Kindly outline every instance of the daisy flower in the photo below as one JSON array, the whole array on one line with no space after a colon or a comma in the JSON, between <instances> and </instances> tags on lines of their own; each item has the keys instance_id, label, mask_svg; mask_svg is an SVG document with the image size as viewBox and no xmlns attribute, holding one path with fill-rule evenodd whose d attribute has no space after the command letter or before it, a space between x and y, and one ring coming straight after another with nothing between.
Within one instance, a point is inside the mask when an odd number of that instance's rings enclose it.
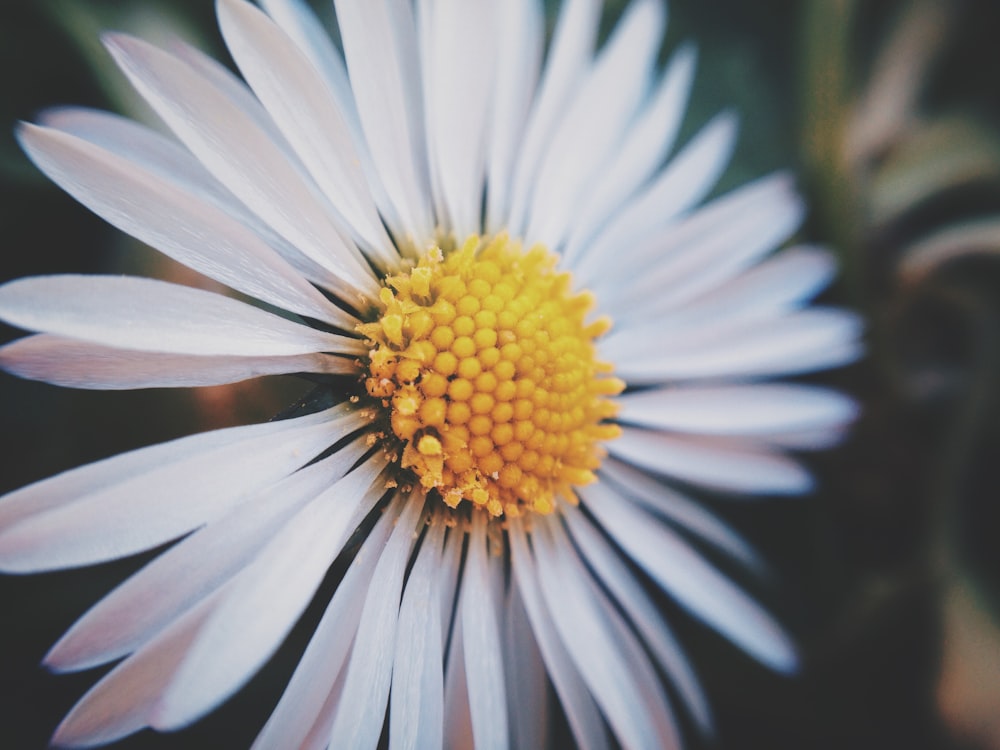
<instances>
[{"instance_id":1,"label":"daisy flower","mask_svg":"<svg viewBox=\"0 0 1000 750\"><path fill-rule=\"evenodd\" d=\"M17 280L0 288L0 318L33 334L0 349L0 364L14 374L78 388L114 389L218 385L264 375L303 374L317 384L311 396L277 421L208 432L119 455L30 485L0 500L0 569L16 574L90 565L176 542L91 608L50 651L44 663L59 672L118 662L80 701L55 732L57 746L98 746L147 727L168 731L191 724L239 690L275 653L338 559L346 568L279 703L260 731L255 748L376 747L384 731L389 747L543 747L556 700L580 747L676 747L681 742L670 695L706 730L712 721L695 675L650 593L649 583L766 665L787 672L797 665L793 643L767 612L698 554L705 543L744 563L756 559L741 538L688 496L698 487L724 495L793 495L809 491L812 479L790 452L835 443L855 413L851 400L821 387L768 380L844 364L859 355L859 322L847 312L805 306L831 278L834 264L823 250L802 246L771 253L797 231L804 209L787 174L768 176L704 203L731 155L735 116L722 112L679 148L674 144L696 62L693 47L683 46L657 67L667 8L658 0L633 0L598 50L601 2L565 0L547 47L541 0L335 0L339 48L302 0L218 1L219 26L243 79L180 41L167 51L119 34L103 39L115 60L173 137L111 114L76 108L55 109L19 129L20 142L39 169L114 226L259 304L147 278L57 275Z\"/></svg>"}]
</instances>

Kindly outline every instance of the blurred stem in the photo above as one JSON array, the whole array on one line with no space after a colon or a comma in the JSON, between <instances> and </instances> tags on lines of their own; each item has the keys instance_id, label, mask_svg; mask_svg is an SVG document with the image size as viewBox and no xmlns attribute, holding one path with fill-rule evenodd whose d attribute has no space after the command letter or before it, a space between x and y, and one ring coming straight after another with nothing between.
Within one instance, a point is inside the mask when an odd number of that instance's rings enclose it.
<instances>
[{"instance_id":1,"label":"blurred stem","mask_svg":"<svg viewBox=\"0 0 1000 750\"><path fill-rule=\"evenodd\" d=\"M853 69L851 34L858 0L807 0L803 17L800 92L804 158L819 197L817 214L826 234L832 241L841 259L843 273L854 305L861 307L863 286L860 232L860 202L855 181L844 158L844 140L853 103L852 85Z\"/></svg>"}]
</instances>

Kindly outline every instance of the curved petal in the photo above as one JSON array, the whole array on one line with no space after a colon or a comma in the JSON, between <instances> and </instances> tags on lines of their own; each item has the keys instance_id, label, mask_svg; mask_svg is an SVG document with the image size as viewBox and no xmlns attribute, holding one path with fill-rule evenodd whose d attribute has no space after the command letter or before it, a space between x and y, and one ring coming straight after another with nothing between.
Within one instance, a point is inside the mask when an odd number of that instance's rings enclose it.
<instances>
[{"instance_id":1,"label":"curved petal","mask_svg":"<svg viewBox=\"0 0 1000 750\"><path fill-rule=\"evenodd\" d=\"M375 165L403 225L390 227L401 241L420 244L433 235L434 225L429 198L429 179L423 124L423 109L420 105L421 77L412 9L405 0L367 0L361 3L350 0L335 0L348 71L363 130Z\"/></svg>"},{"instance_id":2,"label":"curved petal","mask_svg":"<svg viewBox=\"0 0 1000 750\"><path fill-rule=\"evenodd\" d=\"M562 512L574 540L579 547L581 555L600 578L610 593L629 618L662 668L670 678L686 706L696 720L701 731L707 734L712 731L712 717L706 697L681 646L675 639L666 621L637 579L618 554L576 507L566 505Z\"/></svg>"},{"instance_id":3,"label":"curved petal","mask_svg":"<svg viewBox=\"0 0 1000 750\"><path fill-rule=\"evenodd\" d=\"M494 92L491 138L489 148L486 217L486 231L493 236L506 229L511 196L511 187L516 156L520 149L527 118L538 81L544 44L544 21L542 4L535 0L508 0L497 5L498 20L497 43L499 49L508 51L497 68Z\"/></svg>"},{"instance_id":4,"label":"curved petal","mask_svg":"<svg viewBox=\"0 0 1000 750\"><path fill-rule=\"evenodd\" d=\"M579 490L588 509L622 549L660 585L682 605L763 663L778 671L789 672L796 670L798 662L794 646L787 635L764 610L735 585L706 563L704 559L665 525L598 483Z\"/></svg>"},{"instance_id":5,"label":"curved petal","mask_svg":"<svg viewBox=\"0 0 1000 750\"><path fill-rule=\"evenodd\" d=\"M376 748L382 730L390 689L400 604L404 576L414 543L420 529L418 524L423 504L411 496L398 513L394 530L379 557L363 607L354 646L346 666L346 676L343 692L334 717L329 743L335 747Z\"/></svg>"},{"instance_id":6,"label":"curved petal","mask_svg":"<svg viewBox=\"0 0 1000 750\"><path fill-rule=\"evenodd\" d=\"M509 214L506 218L505 226L512 236L524 236L537 175L546 149L551 146L552 136L566 105L589 66L596 40L602 5L596 0L568 0L562 4L535 99L528 117L513 173Z\"/></svg>"},{"instance_id":7,"label":"curved petal","mask_svg":"<svg viewBox=\"0 0 1000 750\"><path fill-rule=\"evenodd\" d=\"M706 434L760 437L768 434L839 427L855 419L858 412L857 404L850 398L828 389L800 384L746 384L729 386L691 386L658 388L628 393L615 399L621 408L616 419L632 424L663 430Z\"/></svg>"},{"instance_id":8,"label":"curved petal","mask_svg":"<svg viewBox=\"0 0 1000 750\"><path fill-rule=\"evenodd\" d=\"M274 653L308 604L331 564L355 528L351 523L357 508L369 509L384 493L384 485L372 481L371 471L355 471L346 476L305 506L275 534L252 563L243 568L222 601L201 629L154 711L151 725L159 729L176 729L187 725L215 707L241 687Z\"/></svg>"},{"instance_id":9,"label":"curved petal","mask_svg":"<svg viewBox=\"0 0 1000 750\"><path fill-rule=\"evenodd\" d=\"M599 179L586 186L586 191L570 231L563 254L567 261L574 259L581 248L593 239L595 234L627 199L637 192L662 164L679 131L694 74L696 53L694 46L689 44L677 49L673 54L648 104L624 135L616 153Z\"/></svg>"},{"instance_id":10,"label":"curved petal","mask_svg":"<svg viewBox=\"0 0 1000 750\"><path fill-rule=\"evenodd\" d=\"M266 131L220 88L185 61L144 42L122 35L105 36L106 45L119 66L136 88L206 168L235 195L304 254L330 272L339 283L332 290L353 301L355 291L376 295L378 287L375 277L363 263L355 247L343 237L314 186L309 184L285 151Z\"/></svg>"},{"instance_id":11,"label":"curved petal","mask_svg":"<svg viewBox=\"0 0 1000 750\"><path fill-rule=\"evenodd\" d=\"M0 514L17 520L0 531L0 569L12 572L33 572L85 565L130 555L178 537L220 516L247 499L249 493L287 476L341 438L369 423L368 416L352 409L337 407L321 414L280 423L228 429L187 438L125 454L39 482L5 497Z\"/></svg>"},{"instance_id":12,"label":"curved petal","mask_svg":"<svg viewBox=\"0 0 1000 750\"><path fill-rule=\"evenodd\" d=\"M278 529L303 507L340 479L366 450L364 438L360 438L330 457L305 468L261 491L227 515L195 532L156 558L98 602L68 630L45 657L45 666L58 671L72 671L89 668L120 657L139 648L171 621L223 585L250 563ZM385 463L376 457L356 471L367 473L373 482Z\"/></svg>"},{"instance_id":13,"label":"curved petal","mask_svg":"<svg viewBox=\"0 0 1000 750\"><path fill-rule=\"evenodd\" d=\"M400 606L391 684L391 697L389 719L389 746L395 750L414 750L442 747L444 719L443 634L447 624L442 622L440 608L428 605L440 598L440 567L442 546L445 528L442 523L431 524L421 546L406 583Z\"/></svg>"},{"instance_id":14,"label":"curved petal","mask_svg":"<svg viewBox=\"0 0 1000 750\"><path fill-rule=\"evenodd\" d=\"M338 586L277 706L254 742L253 750L285 750L290 747L300 748L327 747L335 709L342 690L344 674L343 666L351 652L366 596L376 566L397 519L401 504L407 499L397 497L364 539L358 552Z\"/></svg>"},{"instance_id":15,"label":"curved petal","mask_svg":"<svg viewBox=\"0 0 1000 750\"><path fill-rule=\"evenodd\" d=\"M666 10L661 0L637 0L629 5L585 78L566 107L538 171L524 240L527 246L540 242L553 249L560 248L580 209L580 196L588 185L605 179L601 169L621 143L622 136L646 95L666 21Z\"/></svg>"},{"instance_id":16,"label":"curved petal","mask_svg":"<svg viewBox=\"0 0 1000 750\"><path fill-rule=\"evenodd\" d=\"M486 525L485 513L473 513L472 525L463 576L458 615L462 619L464 660L467 680L473 736L477 748L501 750L508 746L507 712L503 655L499 630L499 619L489 577Z\"/></svg>"},{"instance_id":17,"label":"curved petal","mask_svg":"<svg viewBox=\"0 0 1000 750\"><path fill-rule=\"evenodd\" d=\"M318 184L353 235L373 257L383 264L393 263L398 258L376 210L348 123L319 73L285 33L261 11L242 0L222 0L218 5L220 26L229 49L244 76L279 127L313 179Z\"/></svg>"},{"instance_id":18,"label":"curved petal","mask_svg":"<svg viewBox=\"0 0 1000 750\"><path fill-rule=\"evenodd\" d=\"M113 348L49 334L38 334L20 339L0 348L0 368L18 376L73 388L112 390L150 388L207 386L231 383L262 376L294 373L353 374L358 372L357 360L317 353L313 354L270 357L209 356L168 354L159 352L138 352Z\"/></svg>"},{"instance_id":19,"label":"curved petal","mask_svg":"<svg viewBox=\"0 0 1000 750\"><path fill-rule=\"evenodd\" d=\"M590 285L612 266L617 269L635 267L635 251L645 246L650 237L664 229L705 197L721 176L734 148L737 127L735 114L723 112L703 127L645 188L623 206L592 243L582 248L579 257L571 259L574 272L583 284Z\"/></svg>"},{"instance_id":20,"label":"curved petal","mask_svg":"<svg viewBox=\"0 0 1000 750\"><path fill-rule=\"evenodd\" d=\"M29 330L45 332L110 347L138 351L211 356L289 356L328 352L362 355L367 349L361 340L316 330L219 294L147 278L80 275L54 275L19 279L0 286L0 317L13 325Z\"/></svg>"},{"instance_id":21,"label":"curved petal","mask_svg":"<svg viewBox=\"0 0 1000 750\"><path fill-rule=\"evenodd\" d=\"M511 519L509 532L511 568L522 598L538 646L576 742L584 750L603 750L609 747L607 731L596 702L582 679L574 660L557 631L546 598L539 585L538 564L531 551L526 533L520 519Z\"/></svg>"},{"instance_id":22,"label":"curved petal","mask_svg":"<svg viewBox=\"0 0 1000 750\"><path fill-rule=\"evenodd\" d=\"M750 494L773 494L796 495L808 492L813 486L812 476L795 461L748 441L713 439L681 435L671 435L649 430L624 427L621 436L607 445L611 454L655 473L718 490Z\"/></svg>"}]
</instances>

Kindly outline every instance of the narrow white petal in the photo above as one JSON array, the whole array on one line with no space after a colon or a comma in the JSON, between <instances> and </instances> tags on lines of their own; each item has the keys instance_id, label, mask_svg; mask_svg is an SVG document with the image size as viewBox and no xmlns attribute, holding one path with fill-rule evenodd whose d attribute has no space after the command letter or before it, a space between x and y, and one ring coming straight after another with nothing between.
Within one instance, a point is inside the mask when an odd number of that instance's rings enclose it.
<instances>
[{"instance_id":1,"label":"narrow white petal","mask_svg":"<svg viewBox=\"0 0 1000 750\"><path fill-rule=\"evenodd\" d=\"M601 465L600 474L601 482L612 482L618 493L661 515L724 552L747 567L759 571L765 566L759 555L741 535L702 505L681 494L643 471L609 457Z\"/></svg>"},{"instance_id":2,"label":"narrow white petal","mask_svg":"<svg viewBox=\"0 0 1000 750\"><path fill-rule=\"evenodd\" d=\"M709 705L691 666L661 613L619 555L576 507L568 506L563 509L564 517L582 556L597 574L632 622L663 669L673 682L680 696L703 732L711 732L712 720Z\"/></svg>"},{"instance_id":3,"label":"narrow white petal","mask_svg":"<svg viewBox=\"0 0 1000 750\"><path fill-rule=\"evenodd\" d=\"M348 327L353 319L329 302L253 231L220 208L153 172L83 139L54 129L25 124L18 129L19 141L37 166L79 201L121 230L160 250L172 258L215 280L268 303L342 327Z\"/></svg>"},{"instance_id":4,"label":"narrow white petal","mask_svg":"<svg viewBox=\"0 0 1000 750\"><path fill-rule=\"evenodd\" d=\"M335 292L348 298L355 289L371 294L377 293L377 281L362 263L353 244L343 237L315 188L308 183L286 153L264 129L224 92L185 61L139 40L120 35L106 36L106 45L114 58L136 88L207 169L235 195L304 254L343 281Z\"/></svg>"},{"instance_id":5,"label":"narrow white petal","mask_svg":"<svg viewBox=\"0 0 1000 750\"><path fill-rule=\"evenodd\" d=\"M689 325L701 322L731 318L742 320L762 320L780 313L797 309L832 281L836 272L836 262L829 252L820 248L800 245L780 251L755 267L702 295L681 307L670 311L671 319Z\"/></svg>"},{"instance_id":6,"label":"narrow white petal","mask_svg":"<svg viewBox=\"0 0 1000 750\"><path fill-rule=\"evenodd\" d=\"M356 107L342 56L333 43L329 34L310 6L303 0L261 0L260 5L296 44L323 77L340 110L357 136L361 136ZM355 143L360 144L363 138L358 137Z\"/></svg>"},{"instance_id":7,"label":"narrow white petal","mask_svg":"<svg viewBox=\"0 0 1000 750\"><path fill-rule=\"evenodd\" d=\"M124 455L38 483L9 496L5 502L15 504L12 515L38 497L34 510L0 532L0 568L10 572L33 572L85 565L126 556L174 539L228 512L253 492L292 473L342 437L367 424L367 418L354 410L335 409L322 415L290 421L279 430L240 428L220 431L201 441L198 436ZM195 448L208 444L209 450L193 452ZM167 459L163 464L153 462L154 456ZM106 484L95 484L96 479L104 479Z\"/></svg>"},{"instance_id":8,"label":"narrow white petal","mask_svg":"<svg viewBox=\"0 0 1000 750\"><path fill-rule=\"evenodd\" d=\"M407 499L397 518L395 529L380 555L363 608L354 645L349 658L343 695L337 708L330 736L331 747L376 748L383 727L390 687L404 574L414 542L420 530L418 523L422 509L421 497L415 493Z\"/></svg>"},{"instance_id":9,"label":"narrow white petal","mask_svg":"<svg viewBox=\"0 0 1000 750\"><path fill-rule=\"evenodd\" d=\"M529 546L527 536L519 520L513 519L509 531L512 570L540 651L576 742L584 750L602 750L609 747L607 732L599 710L562 638L557 631L550 608L539 585L539 567Z\"/></svg>"},{"instance_id":10,"label":"narrow white petal","mask_svg":"<svg viewBox=\"0 0 1000 750\"><path fill-rule=\"evenodd\" d=\"M627 659L616 631L609 618L609 611L593 596L579 576L590 577L581 566L573 564L574 553L568 540L559 545L552 537L551 522L547 518L534 524L532 539L537 565L538 582L547 601L558 634L620 743L625 748L641 748L650 745L660 746L662 737L654 717L647 712L647 703L638 683L636 666Z\"/></svg>"},{"instance_id":11,"label":"narrow white petal","mask_svg":"<svg viewBox=\"0 0 1000 750\"><path fill-rule=\"evenodd\" d=\"M400 607L392 677L389 723L389 747L393 750L415 750L441 747L444 721L443 626L439 608L432 604L440 598L440 573L441 551L445 527L438 522L428 530L406 583Z\"/></svg>"},{"instance_id":12,"label":"narrow white petal","mask_svg":"<svg viewBox=\"0 0 1000 750\"><path fill-rule=\"evenodd\" d=\"M760 606L710 565L672 530L600 483L580 490L590 512L630 557L681 604L759 660L776 670L791 671L798 665L795 649L788 636Z\"/></svg>"},{"instance_id":13,"label":"narrow white petal","mask_svg":"<svg viewBox=\"0 0 1000 750\"><path fill-rule=\"evenodd\" d=\"M539 748L548 746L548 733L550 714L548 682L544 662L523 603L523 595L519 586L510 585L504 608L506 614L504 633L505 662L508 674L506 682L511 739L512 746L518 748Z\"/></svg>"},{"instance_id":14,"label":"narrow white petal","mask_svg":"<svg viewBox=\"0 0 1000 750\"><path fill-rule=\"evenodd\" d=\"M438 0L427 7L421 16L429 27L421 31L426 42L422 47L426 128L428 150L432 157L430 170L440 188L448 223L445 228L453 232L458 242L470 234L482 232L481 212L487 144L490 133L494 77L497 60L506 61L506 55L499 59L494 36L496 4L488 0Z\"/></svg>"},{"instance_id":15,"label":"narrow white petal","mask_svg":"<svg viewBox=\"0 0 1000 750\"><path fill-rule=\"evenodd\" d=\"M343 667L351 651L366 595L372 576L405 498L396 498L366 537L335 592L278 704L253 744L254 750L283 750L287 748L326 747L344 675Z\"/></svg>"},{"instance_id":16,"label":"narrow white petal","mask_svg":"<svg viewBox=\"0 0 1000 750\"><path fill-rule=\"evenodd\" d=\"M642 429L624 427L621 436L607 445L613 455L660 475L723 491L739 493L797 495L810 491L813 484L811 475L797 462L750 441L714 439L684 435L678 436Z\"/></svg>"},{"instance_id":17,"label":"narrow white petal","mask_svg":"<svg viewBox=\"0 0 1000 750\"><path fill-rule=\"evenodd\" d=\"M47 110L39 115L39 124L80 138L137 166L185 193L198 198L221 210L258 235L259 239L276 252L301 276L321 286L336 286L337 278L300 252L234 196L185 148L172 138L126 118L111 113L77 107L61 107ZM247 90L246 95L252 99L252 95Z\"/></svg>"},{"instance_id":18,"label":"narrow white petal","mask_svg":"<svg viewBox=\"0 0 1000 750\"><path fill-rule=\"evenodd\" d=\"M38 334L17 340L0 348L0 368L24 378L44 381L65 387L114 390L123 389L204 386L231 383L262 376L295 373L352 374L358 371L356 360L324 354L314 354L271 357L207 356L168 354L117 349L47 334Z\"/></svg>"},{"instance_id":19,"label":"narrow white petal","mask_svg":"<svg viewBox=\"0 0 1000 750\"><path fill-rule=\"evenodd\" d=\"M844 425L857 417L858 407L852 399L828 389L800 384L782 384L770 383L726 386L663 387L625 394L616 400L621 407L616 419L632 424L666 430L703 434L755 436Z\"/></svg>"},{"instance_id":20,"label":"narrow white petal","mask_svg":"<svg viewBox=\"0 0 1000 750\"><path fill-rule=\"evenodd\" d=\"M304 506L341 478L366 449L363 437L330 457L307 467L263 490L229 514L195 532L155 559L107 595L74 624L45 657L45 664L56 671L71 671L89 668L120 657L137 649L172 620L225 583L246 566L281 527ZM373 480L385 462L374 456L359 472L366 472Z\"/></svg>"},{"instance_id":21,"label":"narrow white petal","mask_svg":"<svg viewBox=\"0 0 1000 750\"><path fill-rule=\"evenodd\" d=\"M683 227L667 232L650 243L650 271L634 282L622 284L625 290L615 289L614 298L607 303L610 314L631 317L655 318L674 310L736 277L787 239L799 226L805 214L805 205L790 189L781 190L769 196L765 192L761 197L769 200L751 202L743 211L723 212L715 226L704 225L702 233L685 232ZM638 298L643 304L633 304Z\"/></svg>"},{"instance_id":22,"label":"narrow white petal","mask_svg":"<svg viewBox=\"0 0 1000 750\"><path fill-rule=\"evenodd\" d=\"M639 190L661 165L673 144L680 127L694 74L696 53L693 45L684 45L673 54L651 100L622 138L619 149L601 177L585 187L587 192L575 219L563 254L567 260L572 259L628 198Z\"/></svg>"},{"instance_id":23,"label":"narrow white petal","mask_svg":"<svg viewBox=\"0 0 1000 750\"><path fill-rule=\"evenodd\" d=\"M660 0L638 0L629 5L591 69L566 107L538 172L525 240L528 245L541 242L554 249L561 246L570 227L577 219L580 208L580 197L588 185L604 179L599 171L621 145L621 139L646 94L666 21L666 9Z\"/></svg>"},{"instance_id":24,"label":"narrow white petal","mask_svg":"<svg viewBox=\"0 0 1000 750\"><path fill-rule=\"evenodd\" d=\"M445 679L444 710L445 723L444 730L444 748L474 748L474 742L469 693L468 676L465 663L464 635L461 617L457 617L451 631Z\"/></svg>"},{"instance_id":25,"label":"narrow white petal","mask_svg":"<svg viewBox=\"0 0 1000 750\"><path fill-rule=\"evenodd\" d=\"M52 745L60 747L90 747L107 744L147 727L153 708L203 624L220 598L218 594L204 600L197 606L185 613L142 649L118 665L89 690L62 721L52 739Z\"/></svg>"},{"instance_id":26,"label":"narrow white petal","mask_svg":"<svg viewBox=\"0 0 1000 750\"><path fill-rule=\"evenodd\" d=\"M55 275L19 279L0 286L0 317L10 324L29 330L45 332L111 347L139 351L212 356L284 356L309 354L326 351L347 354L361 354L367 351L362 341L313 329L228 297L202 290L147 278L80 275Z\"/></svg>"},{"instance_id":27,"label":"narrow white petal","mask_svg":"<svg viewBox=\"0 0 1000 750\"><path fill-rule=\"evenodd\" d=\"M581 249L581 257L574 259L574 271L584 283L590 284L608 267L620 268L629 250L641 248L648 239L665 228L704 198L715 184L727 165L734 146L737 128L735 115L727 112L719 115L701 129L652 181L621 209L599 234L593 243Z\"/></svg>"},{"instance_id":28,"label":"narrow white petal","mask_svg":"<svg viewBox=\"0 0 1000 750\"><path fill-rule=\"evenodd\" d=\"M488 160L487 210L486 227L488 233L495 234L506 228L514 166L519 151L527 117L538 80L544 44L544 21L542 4L536 0L508 0L497 5L498 20L497 43L499 49L506 52L497 67L494 91L491 139Z\"/></svg>"},{"instance_id":29,"label":"narrow white petal","mask_svg":"<svg viewBox=\"0 0 1000 750\"><path fill-rule=\"evenodd\" d=\"M346 413L348 407L341 405L329 410L305 417L211 431L128 452L67 471L32 484L5 495L0 501L0 527L8 527L21 520L67 504L81 497L162 467L220 449L241 441L272 435L337 419Z\"/></svg>"},{"instance_id":30,"label":"narrow white petal","mask_svg":"<svg viewBox=\"0 0 1000 750\"><path fill-rule=\"evenodd\" d=\"M498 617L490 591L485 513L474 513L460 596L459 613L462 619L464 642L463 646L473 733L476 747L501 749L508 746L507 713L503 656L499 632Z\"/></svg>"},{"instance_id":31,"label":"narrow white petal","mask_svg":"<svg viewBox=\"0 0 1000 750\"><path fill-rule=\"evenodd\" d=\"M551 145L553 133L566 105L590 65L601 14L601 3L596 0L567 0L562 6L549 50L541 80L523 135L513 176L510 214L505 226L512 236L522 236L526 227L536 177L544 154Z\"/></svg>"},{"instance_id":32,"label":"narrow white petal","mask_svg":"<svg viewBox=\"0 0 1000 750\"><path fill-rule=\"evenodd\" d=\"M390 263L398 259L379 217L347 121L318 71L299 50L291 39L260 10L242 0L224 0L218 4L220 25L228 47L244 76L276 122L312 177L323 191L354 237L380 263Z\"/></svg>"},{"instance_id":33,"label":"narrow white petal","mask_svg":"<svg viewBox=\"0 0 1000 750\"><path fill-rule=\"evenodd\" d=\"M669 380L716 377L756 377L795 374L844 365L856 360L863 353L860 339L864 325L859 317L847 311L834 309L812 308L783 316L762 320L725 319L706 322L676 333L651 325L615 331L601 341L599 347L602 357L616 363L616 374L633 384L657 383Z\"/></svg>"},{"instance_id":34,"label":"narrow white petal","mask_svg":"<svg viewBox=\"0 0 1000 750\"><path fill-rule=\"evenodd\" d=\"M309 503L281 528L253 561L234 580L226 596L202 628L154 712L151 723L157 729L175 729L185 726L214 708L240 688L270 658L305 609L331 564L354 529L350 522L357 507L372 507L385 491L380 482L373 483L371 472L355 471L343 478Z\"/></svg>"},{"instance_id":35,"label":"narrow white petal","mask_svg":"<svg viewBox=\"0 0 1000 750\"><path fill-rule=\"evenodd\" d=\"M348 71L363 129L374 162L403 225L391 229L401 237L421 244L433 235L434 224L429 201L429 175L426 159L422 109L420 105L421 77L412 9L406 0L336 0L335 5L343 43Z\"/></svg>"}]
</instances>

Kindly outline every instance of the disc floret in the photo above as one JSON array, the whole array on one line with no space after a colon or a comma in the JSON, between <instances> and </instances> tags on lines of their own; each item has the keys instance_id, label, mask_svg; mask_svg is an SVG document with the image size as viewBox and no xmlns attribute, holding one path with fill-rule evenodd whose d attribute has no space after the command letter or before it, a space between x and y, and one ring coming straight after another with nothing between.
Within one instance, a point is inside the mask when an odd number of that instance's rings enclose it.
<instances>
[{"instance_id":1,"label":"disc floret","mask_svg":"<svg viewBox=\"0 0 1000 750\"><path fill-rule=\"evenodd\" d=\"M460 248L447 254L435 245L409 270L387 278L381 291L376 320L358 327L371 344L364 389L386 409L390 429L403 446L399 465L414 472L424 490L437 492L452 509L464 500L494 516L552 512L557 496L575 503L573 487L590 483L604 453L601 443L619 435L618 426L605 422L618 410L609 397L622 392L625 383L610 376L611 366L597 360L593 340L610 328L610 319L584 320L595 303L590 293L572 293L570 273L555 271L557 257L538 244L526 252L504 234L486 241L473 235Z\"/></svg>"}]
</instances>

